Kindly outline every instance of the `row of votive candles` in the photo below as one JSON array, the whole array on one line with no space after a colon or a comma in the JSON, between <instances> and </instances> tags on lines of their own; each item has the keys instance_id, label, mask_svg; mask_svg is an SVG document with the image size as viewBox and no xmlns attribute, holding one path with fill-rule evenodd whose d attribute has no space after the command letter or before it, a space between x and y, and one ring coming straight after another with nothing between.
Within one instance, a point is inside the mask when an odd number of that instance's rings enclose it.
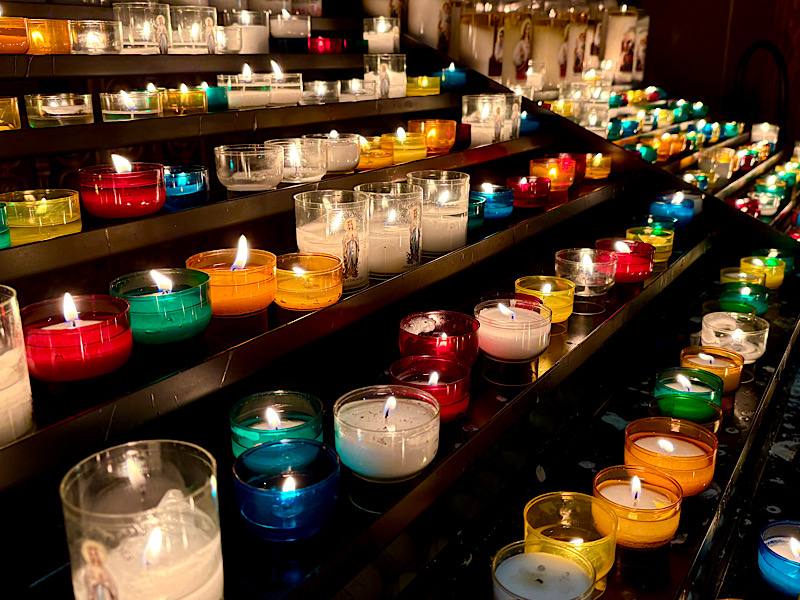
<instances>
[{"instance_id":1,"label":"row of votive candles","mask_svg":"<svg viewBox=\"0 0 800 600\"><path fill-rule=\"evenodd\" d=\"M749 191L745 197L735 197L726 199L726 202L741 210L755 217L764 216L772 216L776 214L782 205L797 193L797 179L800 172L800 163L794 162L788 162L771 172L758 177L755 182L755 189ZM797 224L796 217L793 224Z\"/></svg>"}]
</instances>

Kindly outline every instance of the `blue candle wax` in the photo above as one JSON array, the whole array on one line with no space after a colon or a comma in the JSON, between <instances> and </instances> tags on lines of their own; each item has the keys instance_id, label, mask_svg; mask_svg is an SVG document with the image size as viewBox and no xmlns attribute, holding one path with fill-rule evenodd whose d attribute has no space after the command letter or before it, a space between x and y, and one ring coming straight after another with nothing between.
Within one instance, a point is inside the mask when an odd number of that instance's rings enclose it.
<instances>
[{"instance_id":1,"label":"blue candle wax","mask_svg":"<svg viewBox=\"0 0 800 600\"><path fill-rule=\"evenodd\" d=\"M467 79L467 70L465 69L455 68L453 64L451 66L433 75L441 77L440 89L445 90L450 90L462 88L466 85Z\"/></svg>"},{"instance_id":2,"label":"blue candle wax","mask_svg":"<svg viewBox=\"0 0 800 600\"><path fill-rule=\"evenodd\" d=\"M209 179L208 170L202 166L165 166L166 201L163 209L170 212L182 210L204 204L208 201L209 185Z\"/></svg>"},{"instance_id":3,"label":"blue candle wax","mask_svg":"<svg viewBox=\"0 0 800 600\"><path fill-rule=\"evenodd\" d=\"M690 223L694 215L694 201L685 199L672 201L665 199L660 199L650 204L650 214L657 216L670 217L677 220L676 226L680 227Z\"/></svg>"},{"instance_id":4,"label":"blue candle wax","mask_svg":"<svg viewBox=\"0 0 800 600\"><path fill-rule=\"evenodd\" d=\"M331 447L313 440L288 439L259 445L249 449L238 457L233 467L236 500L241 514L250 530L260 538L273 541L290 541L308 538L316 533L327 523L337 504L339 487L340 465L338 457Z\"/></svg>"},{"instance_id":5,"label":"blue candle wax","mask_svg":"<svg viewBox=\"0 0 800 600\"><path fill-rule=\"evenodd\" d=\"M511 188L498 186L491 184L482 184L480 191L470 191L470 201L475 202L482 197L485 201L484 212L485 219L496 219L508 217L512 213L513 207L513 191Z\"/></svg>"},{"instance_id":6,"label":"blue candle wax","mask_svg":"<svg viewBox=\"0 0 800 600\"><path fill-rule=\"evenodd\" d=\"M800 523L789 521L780 521L769 524L761 530L758 547L758 566L765 581L772 587L778 591L794 598L800 596L800 558L794 554L799 550L792 542L792 538L800 543ZM792 547L794 545L794 553Z\"/></svg>"},{"instance_id":7,"label":"blue candle wax","mask_svg":"<svg viewBox=\"0 0 800 600\"><path fill-rule=\"evenodd\" d=\"M769 297L770 289L762 285L733 282L722 284L719 299L721 301L733 301L745 303L755 308L757 316L763 315L769 308Z\"/></svg>"}]
</instances>

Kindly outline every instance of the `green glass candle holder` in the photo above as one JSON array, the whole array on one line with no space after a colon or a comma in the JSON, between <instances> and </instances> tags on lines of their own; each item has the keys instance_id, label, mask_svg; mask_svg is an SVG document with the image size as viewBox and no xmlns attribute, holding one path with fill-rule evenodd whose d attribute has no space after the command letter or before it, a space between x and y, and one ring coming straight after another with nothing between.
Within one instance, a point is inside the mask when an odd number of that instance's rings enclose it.
<instances>
[{"instance_id":1,"label":"green glass candle holder","mask_svg":"<svg viewBox=\"0 0 800 600\"><path fill-rule=\"evenodd\" d=\"M233 455L237 457L248 449L260 444L279 441L285 439L306 439L322 441L323 427L323 405L317 397L306 393L283 390L262 392L248 396L235 403L230 412L230 424Z\"/></svg>"},{"instance_id":2,"label":"green glass candle holder","mask_svg":"<svg viewBox=\"0 0 800 600\"><path fill-rule=\"evenodd\" d=\"M710 402L718 406L722 406L722 396L724 385L723 380L715 374L703 370L685 367L674 367L659 371L656 375L653 397L658 398L662 396L673 396L677 394Z\"/></svg>"},{"instance_id":3,"label":"green glass candle holder","mask_svg":"<svg viewBox=\"0 0 800 600\"><path fill-rule=\"evenodd\" d=\"M724 415L723 409L714 403L700 399L693 395L681 394L668 394L652 399L650 406L650 413L654 416L668 417L687 420L703 426L715 433L719 431Z\"/></svg>"},{"instance_id":4,"label":"green glass candle holder","mask_svg":"<svg viewBox=\"0 0 800 600\"><path fill-rule=\"evenodd\" d=\"M126 299L130 304L130 319L134 342L146 344L162 344L180 341L199 335L208 325L211 318L211 303L209 299L209 277L206 273L194 270L177 268L157 269L157 273L171 282L171 291L166 291L163 284L158 284L152 271L135 272L118 278L111 282L109 289L111 294Z\"/></svg>"},{"instance_id":5,"label":"green glass candle holder","mask_svg":"<svg viewBox=\"0 0 800 600\"><path fill-rule=\"evenodd\" d=\"M8 223L6 207L5 203L0 203L0 249L2 249L10 247L11 241Z\"/></svg>"},{"instance_id":6,"label":"green glass candle holder","mask_svg":"<svg viewBox=\"0 0 800 600\"><path fill-rule=\"evenodd\" d=\"M719 299L721 302L730 301L741 302L750 305L755 308L757 316L763 315L769 308L769 296L770 290L766 286L754 284L746 284L735 282L722 284Z\"/></svg>"}]
</instances>

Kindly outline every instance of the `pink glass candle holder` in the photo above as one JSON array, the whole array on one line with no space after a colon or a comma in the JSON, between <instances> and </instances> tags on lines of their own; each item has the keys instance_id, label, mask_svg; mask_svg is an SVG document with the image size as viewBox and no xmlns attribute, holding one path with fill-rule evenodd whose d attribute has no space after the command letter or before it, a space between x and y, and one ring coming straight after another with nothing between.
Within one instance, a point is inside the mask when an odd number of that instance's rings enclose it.
<instances>
[{"instance_id":1,"label":"pink glass candle holder","mask_svg":"<svg viewBox=\"0 0 800 600\"><path fill-rule=\"evenodd\" d=\"M393 384L410 386L430 393L440 403L440 417L443 422L449 422L465 414L469 403L470 370L468 366L456 361L435 356L407 356L394 362L390 368L390 376Z\"/></svg>"},{"instance_id":2,"label":"pink glass candle holder","mask_svg":"<svg viewBox=\"0 0 800 600\"><path fill-rule=\"evenodd\" d=\"M113 372L122 366L130 356L133 342L129 319L129 303L124 299L106 295L80 295L72 297L77 312L70 314L64 310L66 302L61 298L50 299L27 306L21 312L26 348L28 366L31 374L38 379L48 382L61 382L87 379Z\"/></svg>"},{"instance_id":3,"label":"pink glass candle holder","mask_svg":"<svg viewBox=\"0 0 800 600\"><path fill-rule=\"evenodd\" d=\"M470 367L475 363L479 352L478 337L479 321L473 317L462 313L450 311L431 311L411 314L400 321L399 339L400 351L403 356L425 355L454 360Z\"/></svg>"},{"instance_id":4,"label":"pink glass candle holder","mask_svg":"<svg viewBox=\"0 0 800 600\"><path fill-rule=\"evenodd\" d=\"M644 281L653 273L655 249L651 244L620 238L604 238L596 241L595 247L599 250L605 250L613 253L617 260L617 269L614 281L621 283L635 283Z\"/></svg>"},{"instance_id":5,"label":"pink glass candle holder","mask_svg":"<svg viewBox=\"0 0 800 600\"><path fill-rule=\"evenodd\" d=\"M138 217L155 213L163 207L166 201L164 165L152 163L133 163L131 172L118 173L112 165L98 165L80 169L79 176L81 197L86 209L93 215L103 218L127 218Z\"/></svg>"},{"instance_id":6,"label":"pink glass candle holder","mask_svg":"<svg viewBox=\"0 0 800 600\"><path fill-rule=\"evenodd\" d=\"M551 183L549 179L544 177L539 177L531 176L529 177L511 177L507 178L507 186L513 190L513 206L519 208L546 208L550 192L550 187Z\"/></svg>"}]
</instances>

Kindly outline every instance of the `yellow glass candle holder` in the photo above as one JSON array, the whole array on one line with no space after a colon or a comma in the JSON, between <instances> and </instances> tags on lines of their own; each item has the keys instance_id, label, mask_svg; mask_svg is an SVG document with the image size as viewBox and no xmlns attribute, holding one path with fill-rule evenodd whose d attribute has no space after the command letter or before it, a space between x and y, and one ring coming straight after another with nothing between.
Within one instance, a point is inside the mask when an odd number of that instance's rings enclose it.
<instances>
[{"instance_id":1,"label":"yellow glass candle holder","mask_svg":"<svg viewBox=\"0 0 800 600\"><path fill-rule=\"evenodd\" d=\"M200 88L189 89L187 86L183 85L177 89L166 89L161 92L162 100L162 109L164 116L179 116L208 113L208 103L206 91Z\"/></svg>"},{"instance_id":2,"label":"yellow glass candle holder","mask_svg":"<svg viewBox=\"0 0 800 600\"><path fill-rule=\"evenodd\" d=\"M189 257L186 261L186 267L204 272L210 276L209 291L213 316L236 316L254 313L265 309L273 300L276 294L276 256L270 252L249 248L245 265L240 268L234 268L237 252L236 248L203 252Z\"/></svg>"},{"instance_id":3,"label":"yellow glass candle holder","mask_svg":"<svg viewBox=\"0 0 800 600\"><path fill-rule=\"evenodd\" d=\"M65 20L48 19L28 18L29 47L26 54L34 54L38 55L51 54L69 54L71 51L71 38L69 28L69 22Z\"/></svg>"},{"instance_id":4,"label":"yellow glass candle holder","mask_svg":"<svg viewBox=\"0 0 800 600\"><path fill-rule=\"evenodd\" d=\"M659 471L649 468L629 466L613 466L599 472L593 481L593 495L606 501L618 517L617 546L635 549L657 548L667 544L671 541L678 527L680 516L682 497L681 487L675 479Z\"/></svg>"},{"instance_id":5,"label":"yellow glass candle holder","mask_svg":"<svg viewBox=\"0 0 800 600\"><path fill-rule=\"evenodd\" d=\"M762 272L741 267L728 267L720 270L720 284L731 283L743 283L755 285L764 285L766 280L766 275Z\"/></svg>"},{"instance_id":6,"label":"yellow glass candle holder","mask_svg":"<svg viewBox=\"0 0 800 600\"><path fill-rule=\"evenodd\" d=\"M626 230L626 239L638 241L650 244L655 248L654 262L658 263L667 261L672 253L674 238L674 231L671 230L657 229L650 227L634 227Z\"/></svg>"},{"instance_id":7,"label":"yellow glass candle holder","mask_svg":"<svg viewBox=\"0 0 800 600\"><path fill-rule=\"evenodd\" d=\"M0 202L6 204L12 247L80 232L82 228L80 205L78 191L65 189L39 189L9 192L0 194Z\"/></svg>"},{"instance_id":8,"label":"yellow glass candle holder","mask_svg":"<svg viewBox=\"0 0 800 600\"><path fill-rule=\"evenodd\" d=\"M611 155L605 155L601 153L593 154L590 153L586 155L586 168L585 179L598 180L607 178L611 174L612 160Z\"/></svg>"},{"instance_id":9,"label":"yellow glass candle holder","mask_svg":"<svg viewBox=\"0 0 800 600\"><path fill-rule=\"evenodd\" d=\"M550 110L555 113L563 117L569 117L573 115L573 104L571 101L567 101L560 99L550 105Z\"/></svg>"},{"instance_id":10,"label":"yellow glass candle holder","mask_svg":"<svg viewBox=\"0 0 800 600\"><path fill-rule=\"evenodd\" d=\"M29 47L28 28L27 19L20 17L4 17L0 16L0 54L25 54Z\"/></svg>"},{"instance_id":11,"label":"yellow glass candle holder","mask_svg":"<svg viewBox=\"0 0 800 600\"><path fill-rule=\"evenodd\" d=\"M365 170L383 168L394 165L394 160L393 146L389 149L384 149L382 145L382 141L380 136L373 136L369 137L361 137L361 147L360 160L355 170Z\"/></svg>"},{"instance_id":12,"label":"yellow glass candle holder","mask_svg":"<svg viewBox=\"0 0 800 600\"><path fill-rule=\"evenodd\" d=\"M713 478L718 447L717 435L701 425L685 420L666 417L649 417L634 421L626 427L624 459L626 465L652 468L670 476L676 480L680 486L684 497L697 495L709 486Z\"/></svg>"},{"instance_id":13,"label":"yellow glass candle holder","mask_svg":"<svg viewBox=\"0 0 800 600\"><path fill-rule=\"evenodd\" d=\"M421 76L419 77L408 77L407 82L406 95L410 97L415 96L423 96L438 95L440 92L441 77L425 76Z\"/></svg>"},{"instance_id":14,"label":"yellow glass candle holder","mask_svg":"<svg viewBox=\"0 0 800 600\"><path fill-rule=\"evenodd\" d=\"M540 158L536 159L532 159L529 164L529 176L546 178L550 180L551 191L563 191L570 187L575 180L576 172L576 165L575 161L571 159L551 158Z\"/></svg>"},{"instance_id":15,"label":"yellow glass candle holder","mask_svg":"<svg viewBox=\"0 0 800 600\"><path fill-rule=\"evenodd\" d=\"M342 295L343 287L343 260L339 257L321 253L294 253L278 256L277 261L277 290L274 302L283 309L302 311L308 311L320 309L336 303Z\"/></svg>"},{"instance_id":16,"label":"yellow glass candle holder","mask_svg":"<svg viewBox=\"0 0 800 600\"><path fill-rule=\"evenodd\" d=\"M18 101L16 97L0 97L0 131L15 130L20 129L21 124L18 105Z\"/></svg>"},{"instance_id":17,"label":"yellow glass candle holder","mask_svg":"<svg viewBox=\"0 0 800 600\"><path fill-rule=\"evenodd\" d=\"M723 387L722 410L727 411L732 410L735 394L740 386L741 375L744 365L744 357L740 354L731 350L715 346L692 346L680 351L680 366L698 369L717 375L723 380Z\"/></svg>"},{"instance_id":18,"label":"yellow glass candle holder","mask_svg":"<svg viewBox=\"0 0 800 600\"><path fill-rule=\"evenodd\" d=\"M408 129L410 133L418 133L425 136L428 156L440 155L448 153L454 144L456 139L457 126L456 122L452 120L434 119L417 119L408 122Z\"/></svg>"},{"instance_id":19,"label":"yellow glass candle holder","mask_svg":"<svg viewBox=\"0 0 800 600\"><path fill-rule=\"evenodd\" d=\"M424 135L416 133L406 133L401 129L394 133L389 133L381 135L381 146L384 151L393 151L393 164L401 164L426 158L427 154L427 148Z\"/></svg>"},{"instance_id":20,"label":"yellow glass candle holder","mask_svg":"<svg viewBox=\"0 0 800 600\"><path fill-rule=\"evenodd\" d=\"M764 274L765 280L764 285L771 290L778 289L783 282L785 273L786 263L782 259L759 256L751 256L740 259L740 269Z\"/></svg>"},{"instance_id":21,"label":"yellow glass candle holder","mask_svg":"<svg viewBox=\"0 0 800 600\"><path fill-rule=\"evenodd\" d=\"M575 285L572 281L564 278L551 276L524 276L515 281L515 293L529 295L539 298L552 312L552 323L560 323L566 321L573 313Z\"/></svg>"}]
</instances>

